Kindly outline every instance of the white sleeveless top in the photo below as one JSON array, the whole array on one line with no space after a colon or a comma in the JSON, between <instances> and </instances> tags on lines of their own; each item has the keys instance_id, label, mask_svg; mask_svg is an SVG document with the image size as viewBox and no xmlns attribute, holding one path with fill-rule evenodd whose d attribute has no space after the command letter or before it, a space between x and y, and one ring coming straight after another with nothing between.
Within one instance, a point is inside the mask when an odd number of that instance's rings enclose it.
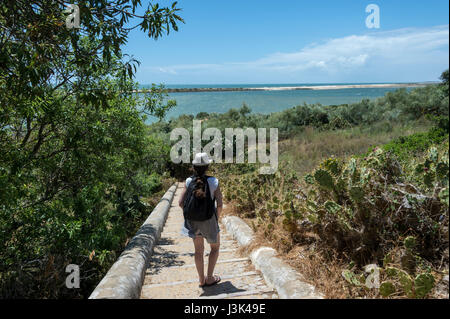
<instances>
[{"instance_id":1,"label":"white sleeveless top","mask_svg":"<svg viewBox=\"0 0 450 319\"><path fill-rule=\"evenodd\" d=\"M207 180L209 187L211 195L211 198L214 199L214 193L218 187L219 183L218 179L214 177L210 176ZM188 187L193 178L190 177L186 179L186 187Z\"/></svg>"}]
</instances>

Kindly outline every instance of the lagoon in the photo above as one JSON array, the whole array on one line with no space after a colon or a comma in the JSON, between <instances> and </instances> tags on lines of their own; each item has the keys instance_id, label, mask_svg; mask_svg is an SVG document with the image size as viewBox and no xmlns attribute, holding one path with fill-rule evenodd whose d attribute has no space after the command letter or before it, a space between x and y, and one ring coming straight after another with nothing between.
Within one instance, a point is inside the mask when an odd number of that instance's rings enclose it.
<instances>
[{"instance_id":1,"label":"lagoon","mask_svg":"<svg viewBox=\"0 0 450 319\"><path fill-rule=\"evenodd\" d=\"M200 112L208 112L225 113L231 108L240 108L244 102L250 107L253 113L259 113L268 114L304 104L312 104L319 103L323 105L331 105L346 104L358 102L364 99L373 99L384 96L388 92L394 91L399 88L396 87L356 88L334 89L308 90L276 90L231 91L197 92L191 92L169 93L169 98L177 100L177 106L168 112L166 119L175 118L183 114L195 115ZM189 87L193 88L224 87L268 87L273 88L295 86L300 84L229 84L227 85L166 85L167 88L185 88ZM156 118L150 117L146 120L148 124L156 121ZM316 85L321 86L318 84L307 84L310 86ZM328 85L343 85L341 84L325 84ZM412 86L405 89L411 90ZM142 88L148 87L143 84Z\"/></svg>"}]
</instances>

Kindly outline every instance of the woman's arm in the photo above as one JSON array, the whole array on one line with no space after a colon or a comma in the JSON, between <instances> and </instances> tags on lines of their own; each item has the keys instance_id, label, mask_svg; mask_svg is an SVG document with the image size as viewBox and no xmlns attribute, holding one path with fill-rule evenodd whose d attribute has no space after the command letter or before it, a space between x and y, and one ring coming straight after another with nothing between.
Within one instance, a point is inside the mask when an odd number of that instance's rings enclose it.
<instances>
[{"instance_id":1,"label":"woman's arm","mask_svg":"<svg viewBox=\"0 0 450 319\"><path fill-rule=\"evenodd\" d=\"M180 197L179 202L180 203L178 203L181 208L183 208L184 204L185 197L186 195L187 187L185 186L183 191Z\"/></svg>"},{"instance_id":2,"label":"woman's arm","mask_svg":"<svg viewBox=\"0 0 450 319\"><path fill-rule=\"evenodd\" d=\"M222 210L223 204L222 197L222 193L219 185L215 191L216 192L214 192L217 203L217 218L219 218Z\"/></svg>"}]
</instances>

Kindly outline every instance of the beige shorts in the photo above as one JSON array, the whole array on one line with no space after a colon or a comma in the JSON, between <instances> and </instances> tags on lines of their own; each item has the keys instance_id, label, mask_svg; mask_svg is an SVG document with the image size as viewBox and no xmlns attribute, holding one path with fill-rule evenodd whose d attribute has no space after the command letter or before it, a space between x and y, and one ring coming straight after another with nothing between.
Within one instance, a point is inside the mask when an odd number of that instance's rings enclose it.
<instances>
[{"instance_id":1,"label":"beige shorts","mask_svg":"<svg viewBox=\"0 0 450 319\"><path fill-rule=\"evenodd\" d=\"M185 220L182 231L183 234L193 238L197 236L201 236L205 238L209 244L217 243L217 238L220 231L216 215L214 214L210 219L203 221L199 221Z\"/></svg>"}]
</instances>

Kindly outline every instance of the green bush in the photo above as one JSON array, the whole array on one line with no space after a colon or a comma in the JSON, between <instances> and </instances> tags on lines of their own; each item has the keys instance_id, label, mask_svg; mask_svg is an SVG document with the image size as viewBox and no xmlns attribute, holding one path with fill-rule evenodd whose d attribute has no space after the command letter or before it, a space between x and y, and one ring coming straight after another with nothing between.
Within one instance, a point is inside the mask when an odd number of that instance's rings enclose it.
<instances>
[{"instance_id":1,"label":"green bush","mask_svg":"<svg viewBox=\"0 0 450 319\"><path fill-rule=\"evenodd\" d=\"M383 146L384 150L392 152L401 160L405 160L413 154L423 152L427 150L431 145L435 144L439 144L445 140L448 136L449 132L448 127L448 117L441 117L437 119L437 123L432 129L427 132L423 133L418 133L396 139L389 143Z\"/></svg>"},{"instance_id":2,"label":"green bush","mask_svg":"<svg viewBox=\"0 0 450 319\"><path fill-rule=\"evenodd\" d=\"M311 243L311 233L316 233L318 246L326 251L335 250L344 260L355 262L357 266L363 267L367 261L374 261L392 270L390 264L401 265L395 275L381 277L384 281L380 293L385 297L397 291L409 297L424 298L433 286L434 278L424 265L439 265L448 246L448 238L445 230L448 225L448 134L446 141L430 146L425 152L421 152L421 140L415 135L405 138L411 141L409 149L416 154L398 158L393 150L382 147L375 148L362 157L353 157L347 160L332 158L326 160L313 172L304 176L305 185L283 162L275 175L260 175L255 171L243 175L236 172L219 170L225 199L234 203L238 213L247 218L256 218L255 227L267 227L263 234L271 240L278 240L274 226L279 218L294 243ZM352 284L362 285L364 281L359 282L360 275L345 274ZM409 259L393 256L400 245Z\"/></svg>"}]
</instances>

